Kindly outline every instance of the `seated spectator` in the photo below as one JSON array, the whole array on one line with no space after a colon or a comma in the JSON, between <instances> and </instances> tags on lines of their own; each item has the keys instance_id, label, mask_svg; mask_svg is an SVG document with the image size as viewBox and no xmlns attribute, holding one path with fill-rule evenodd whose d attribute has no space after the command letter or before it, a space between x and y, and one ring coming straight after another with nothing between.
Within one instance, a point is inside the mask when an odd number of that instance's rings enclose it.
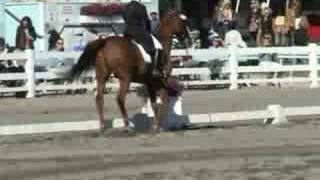
<instances>
[{"instance_id":1,"label":"seated spectator","mask_svg":"<svg viewBox=\"0 0 320 180\"><path fill-rule=\"evenodd\" d=\"M65 63L66 59L61 57L61 55L53 54L52 54L49 59L50 60L47 68L49 69L52 68L56 68L54 67L65 65ZM61 38L60 38L56 40L55 45L50 51L51 52L63 52L64 50L64 40Z\"/></svg>"},{"instance_id":2,"label":"seated spectator","mask_svg":"<svg viewBox=\"0 0 320 180\"><path fill-rule=\"evenodd\" d=\"M55 45L53 49L50 50L52 51L63 52L64 50L64 40L62 38L58 38L60 39L57 39Z\"/></svg>"},{"instance_id":3,"label":"seated spectator","mask_svg":"<svg viewBox=\"0 0 320 180\"><path fill-rule=\"evenodd\" d=\"M55 48L56 44L56 41L57 43L58 39L62 39L61 38L58 32L54 29L49 27L50 29L48 31L49 37L48 42L49 46L48 49L49 51Z\"/></svg>"},{"instance_id":4,"label":"seated spectator","mask_svg":"<svg viewBox=\"0 0 320 180\"><path fill-rule=\"evenodd\" d=\"M153 12L149 15L151 15L151 31L152 35L156 37L158 39L160 39L160 20L158 15L157 12Z\"/></svg>"}]
</instances>

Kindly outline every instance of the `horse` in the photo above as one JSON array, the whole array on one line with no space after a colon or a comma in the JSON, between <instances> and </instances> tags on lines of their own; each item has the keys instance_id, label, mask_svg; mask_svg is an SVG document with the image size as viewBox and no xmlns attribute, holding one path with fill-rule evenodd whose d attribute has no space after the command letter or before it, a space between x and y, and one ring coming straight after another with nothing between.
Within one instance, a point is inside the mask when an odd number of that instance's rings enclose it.
<instances>
[{"instance_id":1,"label":"horse","mask_svg":"<svg viewBox=\"0 0 320 180\"><path fill-rule=\"evenodd\" d=\"M119 36L110 36L104 39L99 39L92 42L86 46L77 63L72 68L70 74L71 81L78 78L82 72L95 68L96 78L96 94L95 98L97 111L99 119L101 131L105 129L104 112L103 110L104 102L103 96L106 83L112 73L119 81L119 90L116 99L118 105L121 113L126 130L129 130L129 123L127 111L125 103L127 94L130 88L130 83L133 82L142 84L145 86L150 98L155 116L154 117L154 130L160 131L162 115L167 114L168 108L167 80L171 73L172 67L170 63L171 42L174 35L176 36L179 41L185 43L189 46L191 42L188 30L186 16L175 11L169 11L160 18L160 42L163 46L163 50L159 52L160 59L158 65L162 76L154 77L147 73L149 64L145 62L141 52L135 43L127 37ZM162 102L162 104L157 107L156 100L158 94Z\"/></svg>"}]
</instances>

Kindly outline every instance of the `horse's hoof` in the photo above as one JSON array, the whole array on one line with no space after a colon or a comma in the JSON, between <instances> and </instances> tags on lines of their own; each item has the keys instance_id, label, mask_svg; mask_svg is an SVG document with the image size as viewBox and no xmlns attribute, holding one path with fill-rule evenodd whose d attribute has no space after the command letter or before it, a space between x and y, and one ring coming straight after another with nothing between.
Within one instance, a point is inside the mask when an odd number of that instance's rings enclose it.
<instances>
[{"instance_id":1,"label":"horse's hoof","mask_svg":"<svg viewBox=\"0 0 320 180\"><path fill-rule=\"evenodd\" d=\"M160 133L165 131L163 128L155 126L154 128L153 126L153 132L156 133Z\"/></svg>"},{"instance_id":2,"label":"horse's hoof","mask_svg":"<svg viewBox=\"0 0 320 180\"><path fill-rule=\"evenodd\" d=\"M133 133L134 131L135 130L131 127L125 127L124 132L129 133Z\"/></svg>"},{"instance_id":3,"label":"horse's hoof","mask_svg":"<svg viewBox=\"0 0 320 180\"><path fill-rule=\"evenodd\" d=\"M100 129L99 129L101 134L102 133L104 132L106 127L105 126L104 124L100 124Z\"/></svg>"}]
</instances>

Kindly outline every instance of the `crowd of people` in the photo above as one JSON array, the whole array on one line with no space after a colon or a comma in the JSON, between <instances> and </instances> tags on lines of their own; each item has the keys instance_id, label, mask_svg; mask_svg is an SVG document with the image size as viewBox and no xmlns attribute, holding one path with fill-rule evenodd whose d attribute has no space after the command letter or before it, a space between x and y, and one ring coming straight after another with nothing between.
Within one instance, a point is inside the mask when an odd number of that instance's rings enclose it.
<instances>
[{"instance_id":1,"label":"crowd of people","mask_svg":"<svg viewBox=\"0 0 320 180\"><path fill-rule=\"evenodd\" d=\"M300 0L290 0L286 10L273 10L264 2L257 0L251 0L249 6L249 15L246 24L246 29L241 28L238 22L240 17L234 12L234 7L230 0L221 0L214 9L214 13L209 13L202 9L197 15L191 13L189 18L194 29L198 30L198 36L199 46L195 48L226 47L234 44L239 47L256 46L288 46L295 45L302 46L307 45L309 41L307 31L308 25L308 21L306 17L302 15L301 4ZM30 18L26 16L21 21L16 32L16 39L14 48L6 46L3 38L0 39L0 52L11 51L15 50L19 51L34 48L34 42L39 38L43 38L43 36L39 35L33 26ZM64 40L55 29L49 27L48 51L64 51ZM158 12L151 12L150 15L152 34L159 39L160 20ZM210 15L208 17L199 19L197 16L202 16L201 13ZM83 46L72 49L76 50L82 50ZM201 8L201 2L198 7Z\"/></svg>"},{"instance_id":2,"label":"crowd of people","mask_svg":"<svg viewBox=\"0 0 320 180\"><path fill-rule=\"evenodd\" d=\"M193 17L192 12L190 18L194 21L193 25L200 34L199 37L200 43L199 48L218 47L225 47L234 44L240 47L244 47L248 46L253 47L260 46L258 47L277 46L291 46L295 45L299 46L303 46L307 45L309 41L308 36L308 19L302 13L301 2L298 0L290 0L285 9L277 8L279 9L272 9L266 2L257 0L250 0L249 8L249 14L246 22L243 24L244 17L237 14L233 5L230 0L221 0L213 9L213 13L207 13L203 16L200 16L200 21L198 17ZM240 25L240 21L243 23Z\"/></svg>"}]
</instances>

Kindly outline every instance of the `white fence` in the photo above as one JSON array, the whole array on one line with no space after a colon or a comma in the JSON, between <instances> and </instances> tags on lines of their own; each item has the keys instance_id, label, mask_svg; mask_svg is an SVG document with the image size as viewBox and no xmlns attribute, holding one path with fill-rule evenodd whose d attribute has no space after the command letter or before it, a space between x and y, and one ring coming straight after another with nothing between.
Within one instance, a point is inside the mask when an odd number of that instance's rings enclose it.
<instances>
[{"instance_id":1,"label":"white fence","mask_svg":"<svg viewBox=\"0 0 320 180\"><path fill-rule=\"evenodd\" d=\"M223 84L230 85L230 89L238 89L239 83L265 83L269 82L276 83L288 82L292 83L297 82L303 82L310 83L310 88L315 88L319 86L319 79L318 74L319 68L318 59L320 59L320 48L314 44L304 47L281 47L259 48L244 48L240 49L236 48L222 49L205 49L179 50L174 50L171 55L175 56L192 55L193 59L202 61L217 60L227 60L227 66L222 68L221 73L226 75L227 79L219 80L210 80L211 71L207 68L178 68L173 70L173 75L179 76L182 75L198 75L207 77L206 80L197 80L185 81L184 84L188 86L201 85L216 85ZM34 97L37 91L45 92L51 90L86 89L94 89L95 85L93 81L87 83L79 82L71 84L49 84L45 82L56 79L63 78L64 69L53 69L47 72L34 72L35 62L39 64L39 59L46 61L50 61L54 56L63 59L69 58L71 62L79 58L80 53L74 53L70 52L64 53L48 53L34 52L31 50L27 50L23 53L16 53L0 54L0 60L16 60L19 64L23 64L27 72L21 73L12 73L0 74L0 81L15 80L25 80L26 82L22 87L6 87L0 88L0 93L27 91L27 97L30 98ZM239 61L254 59L259 59L260 54L277 54L278 59L306 59L308 63L299 65L285 65L281 62L272 66L239 66ZM239 75L252 73L274 73L273 78L240 79ZM305 72L309 73L308 77L278 77L277 74L283 72ZM91 78L95 75L91 73L84 75ZM112 83L107 86L115 87L118 83ZM44 82L39 83L40 79Z\"/></svg>"},{"instance_id":2,"label":"white fence","mask_svg":"<svg viewBox=\"0 0 320 180\"><path fill-rule=\"evenodd\" d=\"M210 85L229 84L231 89L238 89L238 85L241 83L284 83L304 82L309 83L311 88L315 88L319 86L318 80L319 82L318 72L320 69L318 61L320 58L320 47L314 44L310 44L309 46L303 47L279 47L257 48L238 48L207 50L192 50L188 52L196 59L203 61L218 59L222 59L227 60L227 66L222 67L221 73L228 75L228 79L222 80L189 81L184 83L186 85ZM266 65L250 66L239 66L239 61L254 59L259 59L261 54L276 54L280 62L278 63L266 63ZM181 75L196 74L206 76L210 76L211 72L208 68L184 68L182 69L175 69L172 73ZM269 73L273 73L273 78L260 78L240 79L239 75L247 74L251 74L254 73L259 73L264 74ZM303 59L307 60L308 64L302 64L284 65L282 61L284 59ZM305 72L310 75L307 77L295 77L291 76L287 77L280 77L279 74L286 72L291 75L294 72ZM186 51L184 50L175 50L172 55L178 56L181 55L185 55Z\"/></svg>"}]
</instances>

